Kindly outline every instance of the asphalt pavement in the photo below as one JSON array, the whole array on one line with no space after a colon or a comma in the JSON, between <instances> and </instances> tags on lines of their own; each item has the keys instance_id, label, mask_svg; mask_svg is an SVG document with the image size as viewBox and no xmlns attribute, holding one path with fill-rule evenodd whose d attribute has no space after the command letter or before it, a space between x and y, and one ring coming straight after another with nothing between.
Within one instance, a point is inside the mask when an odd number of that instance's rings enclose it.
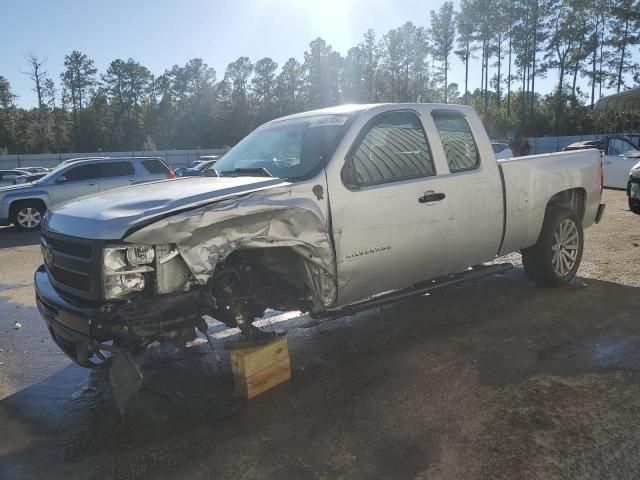
<instances>
[{"instance_id":1,"label":"asphalt pavement","mask_svg":"<svg viewBox=\"0 0 640 480\"><path fill-rule=\"evenodd\" d=\"M224 352L219 366L202 339L183 352L163 345L151 349L140 359L148 386L132 399L123 418L113 402L106 369L88 370L74 365L56 348L35 308L31 278L40 261L38 234L23 234L11 228L0 229L0 479L262 479L266 478L503 479L631 479L640 478L640 291L636 286L640 271L640 220L625 210L622 192L606 193L611 210L610 220L588 230L584 266L578 279L564 289L543 289L532 286L519 266L507 273L351 316L317 321L298 313L271 317L265 328L287 333L292 367L292 380L248 402L234 395L228 359ZM210 331L218 348L232 332L211 321ZM619 259L621 250L610 245L624 243L624 263Z\"/></svg>"}]
</instances>

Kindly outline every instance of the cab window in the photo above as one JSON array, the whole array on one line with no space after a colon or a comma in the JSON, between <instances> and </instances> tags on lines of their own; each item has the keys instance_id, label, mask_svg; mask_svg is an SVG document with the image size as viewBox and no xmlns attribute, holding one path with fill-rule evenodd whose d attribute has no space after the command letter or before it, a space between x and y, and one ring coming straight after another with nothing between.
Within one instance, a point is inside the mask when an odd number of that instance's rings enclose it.
<instances>
[{"instance_id":1,"label":"cab window","mask_svg":"<svg viewBox=\"0 0 640 480\"><path fill-rule=\"evenodd\" d=\"M467 120L463 114L457 111L451 110L434 110L432 115L436 128L440 136L448 164L450 172L453 173L476 169L480 164L480 157L476 143Z\"/></svg>"},{"instance_id":2,"label":"cab window","mask_svg":"<svg viewBox=\"0 0 640 480\"><path fill-rule=\"evenodd\" d=\"M365 129L365 133L360 135L360 140L356 142L349 157L343 173L343 179L346 184L354 184L360 187L430 176L436 173L430 149L420 120L414 112L393 112L376 117Z\"/></svg>"}]
</instances>

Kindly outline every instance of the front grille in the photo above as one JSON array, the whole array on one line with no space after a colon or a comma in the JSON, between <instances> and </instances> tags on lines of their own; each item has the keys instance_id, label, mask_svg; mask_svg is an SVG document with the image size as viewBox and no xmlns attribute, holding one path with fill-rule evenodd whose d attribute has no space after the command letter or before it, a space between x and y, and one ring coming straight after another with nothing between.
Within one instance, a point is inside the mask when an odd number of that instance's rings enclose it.
<instances>
[{"instance_id":1,"label":"front grille","mask_svg":"<svg viewBox=\"0 0 640 480\"><path fill-rule=\"evenodd\" d=\"M47 238L47 242L54 250L70 255L75 256L86 259L90 259L92 256L92 247L89 245L84 245L56 239L54 238Z\"/></svg>"},{"instance_id":2,"label":"front grille","mask_svg":"<svg viewBox=\"0 0 640 480\"><path fill-rule=\"evenodd\" d=\"M42 237L43 256L49 278L55 288L59 291L75 298L93 302L101 300L101 254L104 241L95 241L62 235L44 230Z\"/></svg>"},{"instance_id":3,"label":"front grille","mask_svg":"<svg viewBox=\"0 0 640 480\"><path fill-rule=\"evenodd\" d=\"M49 272L55 281L69 286L75 289L85 292L91 292L91 280L89 276L85 274L78 273L60 268L51 265L49 268Z\"/></svg>"}]
</instances>

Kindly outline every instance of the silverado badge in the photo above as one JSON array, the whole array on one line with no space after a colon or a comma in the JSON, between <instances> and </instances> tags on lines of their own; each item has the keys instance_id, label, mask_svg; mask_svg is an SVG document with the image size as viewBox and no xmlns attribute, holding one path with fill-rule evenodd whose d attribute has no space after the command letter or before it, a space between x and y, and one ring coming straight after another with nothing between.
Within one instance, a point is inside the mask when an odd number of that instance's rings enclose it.
<instances>
[{"instance_id":1,"label":"silverado badge","mask_svg":"<svg viewBox=\"0 0 640 480\"><path fill-rule=\"evenodd\" d=\"M391 249L391 248L390 244L386 246L378 246L374 247L364 250L359 250L346 255L346 259L350 259L355 257L386 251Z\"/></svg>"}]
</instances>

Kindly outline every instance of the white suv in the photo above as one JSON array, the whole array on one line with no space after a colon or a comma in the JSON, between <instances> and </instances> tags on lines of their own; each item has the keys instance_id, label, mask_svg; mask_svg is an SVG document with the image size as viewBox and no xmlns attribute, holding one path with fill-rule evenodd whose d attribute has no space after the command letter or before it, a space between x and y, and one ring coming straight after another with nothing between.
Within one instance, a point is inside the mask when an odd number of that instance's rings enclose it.
<instances>
[{"instance_id":1,"label":"white suv","mask_svg":"<svg viewBox=\"0 0 640 480\"><path fill-rule=\"evenodd\" d=\"M131 185L175 177L174 173L158 158L148 157L116 157L114 158L84 158L67 160L45 176L33 183L16 185L0 188L0 226L13 223L16 227L25 230L34 230L39 228L45 211L52 206L83 196Z\"/></svg>"}]
</instances>

